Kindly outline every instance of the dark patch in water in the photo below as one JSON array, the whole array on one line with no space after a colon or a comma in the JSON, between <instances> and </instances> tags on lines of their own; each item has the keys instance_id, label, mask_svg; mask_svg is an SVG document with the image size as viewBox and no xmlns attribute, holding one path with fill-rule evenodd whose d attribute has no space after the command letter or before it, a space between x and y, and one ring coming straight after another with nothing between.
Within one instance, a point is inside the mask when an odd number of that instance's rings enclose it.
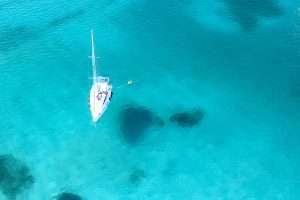
<instances>
[{"instance_id":1,"label":"dark patch in water","mask_svg":"<svg viewBox=\"0 0 300 200\"><path fill-rule=\"evenodd\" d=\"M180 112L174 114L170 117L170 121L175 123L182 127L191 127L197 125L203 119L204 115L204 114L202 111L198 110L194 111L190 111Z\"/></svg>"},{"instance_id":2,"label":"dark patch in water","mask_svg":"<svg viewBox=\"0 0 300 200\"><path fill-rule=\"evenodd\" d=\"M17 195L23 192L23 191L33 186L34 180L33 176L31 175L28 167L22 162L18 160L11 155L1 155L0 158L0 189L5 196L9 199L16 199Z\"/></svg>"},{"instance_id":3,"label":"dark patch in water","mask_svg":"<svg viewBox=\"0 0 300 200\"><path fill-rule=\"evenodd\" d=\"M11 50L17 48L29 40L33 39L36 35L35 32L32 27L26 26L9 27L5 26L7 27L2 27L0 30L0 51L4 51L3 52Z\"/></svg>"},{"instance_id":4,"label":"dark patch in water","mask_svg":"<svg viewBox=\"0 0 300 200\"><path fill-rule=\"evenodd\" d=\"M144 135L147 129L154 125L164 126L164 121L158 117L152 112L146 108L138 106L130 105L132 106L128 106L123 110L121 111L120 116L121 121L120 126L124 139L130 144L136 144Z\"/></svg>"},{"instance_id":5,"label":"dark patch in water","mask_svg":"<svg viewBox=\"0 0 300 200\"><path fill-rule=\"evenodd\" d=\"M135 168L131 173L129 177L129 179L130 183L136 185L140 184L142 180L146 177L145 171L143 169Z\"/></svg>"},{"instance_id":6,"label":"dark patch in water","mask_svg":"<svg viewBox=\"0 0 300 200\"><path fill-rule=\"evenodd\" d=\"M83 199L79 196L75 194L71 193L64 192L62 193L57 196L57 200L81 200Z\"/></svg>"},{"instance_id":7,"label":"dark patch in water","mask_svg":"<svg viewBox=\"0 0 300 200\"><path fill-rule=\"evenodd\" d=\"M253 30L258 24L259 20L261 17L265 17L269 18L281 16L283 14L283 10L281 8L278 4L277 0L224 0L224 1L228 7L229 10L232 14L233 20L235 20L244 30L249 31Z\"/></svg>"},{"instance_id":8,"label":"dark patch in water","mask_svg":"<svg viewBox=\"0 0 300 200\"><path fill-rule=\"evenodd\" d=\"M64 24L69 22L70 21L83 15L86 12L82 9L78 9L78 10L71 12L61 17L59 17L51 21L49 24L50 27L56 27Z\"/></svg>"},{"instance_id":9,"label":"dark patch in water","mask_svg":"<svg viewBox=\"0 0 300 200\"><path fill-rule=\"evenodd\" d=\"M57 18L53 20L48 23L48 27L46 26L38 29L34 27L25 25L15 26L8 26L0 27L0 51L3 52L9 51L17 48L27 42L35 39L43 33L47 31L52 30L50 29L64 24L75 18L79 17L85 13L83 9L79 9L75 11L67 14L67 15Z\"/></svg>"}]
</instances>

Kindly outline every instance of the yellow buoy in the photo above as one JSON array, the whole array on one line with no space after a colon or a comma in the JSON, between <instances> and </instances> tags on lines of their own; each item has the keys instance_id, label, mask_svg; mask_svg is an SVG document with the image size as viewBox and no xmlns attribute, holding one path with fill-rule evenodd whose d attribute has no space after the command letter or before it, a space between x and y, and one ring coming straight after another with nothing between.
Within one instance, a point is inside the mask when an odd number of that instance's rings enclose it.
<instances>
[{"instance_id":1,"label":"yellow buoy","mask_svg":"<svg viewBox=\"0 0 300 200\"><path fill-rule=\"evenodd\" d=\"M133 81L132 80L128 80L127 84L128 82L128 86L129 85L133 84Z\"/></svg>"}]
</instances>

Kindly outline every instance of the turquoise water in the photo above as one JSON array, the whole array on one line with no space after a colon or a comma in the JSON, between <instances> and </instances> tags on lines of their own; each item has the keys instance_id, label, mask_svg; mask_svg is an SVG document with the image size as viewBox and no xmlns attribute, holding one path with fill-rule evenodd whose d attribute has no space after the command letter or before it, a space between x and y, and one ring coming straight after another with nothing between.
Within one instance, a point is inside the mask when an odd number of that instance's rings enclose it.
<instances>
[{"instance_id":1,"label":"turquoise water","mask_svg":"<svg viewBox=\"0 0 300 200\"><path fill-rule=\"evenodd\" d=\"M17 194L17 199L39 200L48 199L62 192L71 192L89 200L170 199L214 200L219 199L300 199L300 193L300 52L300 5L298 1L223 0L219 1L173 0L155 1L141 0L57 1L45 1L27 0L5 1L0 2L0 148L0 155L8 154L25 163L34 178L34 183ZM108 109L95 127L91 121L88 105L88 95L91 84L90 46L90 28L94 28L96 49L98 55L99 73L110 76L114 87L114 96ZM191 112L199 109L203 115L195 125L181 126L169 118L179 112ZM129 79L133 80L133 86L125 85ZM0 194L0 199L7 199L8 195ZM0 191L3 182L0 175Z\"/></svg>"}]
</instances>

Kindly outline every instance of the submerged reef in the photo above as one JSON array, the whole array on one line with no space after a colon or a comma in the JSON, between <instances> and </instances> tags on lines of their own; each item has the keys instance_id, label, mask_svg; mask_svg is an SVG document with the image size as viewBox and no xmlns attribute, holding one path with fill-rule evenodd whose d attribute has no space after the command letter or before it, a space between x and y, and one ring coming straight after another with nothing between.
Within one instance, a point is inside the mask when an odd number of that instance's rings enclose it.
<instances>
[{"instance_id":1,"label":"submerged reef","mask_svg":"<svg viewBox=\"0 0 300 200\"><path fill-rule=\"evenodd\" d=\"M10 51L16 49L24 44L28 42L36 39L40 37L42 34L52 30L53 29L70 22L80 17L85 14L85 10L81 9L78 9L74 11L60 17L55 18L50 21L43 26L39 27L40 28L27 24L29 25L23 25L15 26L11 25L1 26L0 29L0 52L5 52ZM3 6L4 4L4 7L6 3L1 5ZM0 4L0 8L1 10L1 6Z\"/></svg>"},{"instance_id":2,"label":"submerged reef","mask_svg":"<svg viewBox=\"0 0 300 200\"><path fill-rule=\"evenodd\" d=\"M135 144L140 141L143 137L148 128L149 128L154 125L162 126L164 125L164 121L153 113L153 112L144 107L139 106L135 105L130 105L128 106L127 106L121 111L120 116L120 127L122 134L122 135L126 142L130 144Z\"/></svg>"},{"instance_id":3,"label":"submerged reef","mask_svg":"<svg viewBox=\"0 0 300 200\"><path fill-rule=\"evenodd\" d=\"M134 168L132 172L130 173L129 178L129 182L132 184L136 185L140 184L142 180L146 177L146 174L144 170L143 169L135 168Z\"/></svg>"},{"instance_id":4,"label":"submerged reef","mask_svg":"<svg viewBox=\"0 0 300 200\"><path fill-rule=\"evenodd\" d=\"M241 26L244 30L249 31L253 30L259 24L259 20L262 18L269 18L281 16L283 13L283 11L276 0L262 0L264 1L258 0L223 0L232 16L232 20L233 20Z\"/></svg>"},{"instance_id":5,"label":"submerged reef","mask_svg":"<svg viewBox=\"0 0 300 200\"><path fill-rule=\"evenodd\" d=\"M56 200L81 200L83 199L79 196L75 194L66 192L64 192L60 194L56 197Z\"/></svg>"},{"instance_id":6,"label":"submerged reef","mask_svg":"<svg viewBox=\"0 0 300 200\"><path fill-rule=\"evenodd\" d=\"M18 26L14 27L10 26L5 26L0 28L0 52L4 52L18 48L21 45L30 40L31 40L36 37L36 33L34 29L32 27L23 25Z\"/></svg>"},{"instance_id":7,"label":"submerged reef","mask_svg":"<svg viewBox=\"0 0 300 200\"><path fill-rule=\"evenodd\" d=\"M5 196L9 199L16 199L17 195L21 193L25 190L31 188L34 182L34 179L30 172L28 167L22 162L18 160L11 155L7 154L8 155L0 155L0 189Z\"/></svg>"},{"instance_id":8,"label":"submerged reef","mask_svg":"<svg viewBox=\"0 0 300 200\"><path fill-rule=\"evenodd\" d=\"M76 10L72 12L68 13L65 15L52 20L53 21L50 21L48 25L51 27L55 27L58 26L63 25L71 21L72 20L73 20L82 16L85 12L83 9L79 9L77 10Z\"/></svg>"},{"instance_id":9,"label":"submerged reef","mask_svg":"<svg viewBox=\"0 0 300 200\"><path fill-rule=\"evenodd\" d=\"M191 127L197 125L202 120L204 116L204 112L200 110L194 110L196 111L191 111L179 112L172 115L171 116L169 119L172 123L173 122L182 127Z\"/></svg>"}]
</instances>

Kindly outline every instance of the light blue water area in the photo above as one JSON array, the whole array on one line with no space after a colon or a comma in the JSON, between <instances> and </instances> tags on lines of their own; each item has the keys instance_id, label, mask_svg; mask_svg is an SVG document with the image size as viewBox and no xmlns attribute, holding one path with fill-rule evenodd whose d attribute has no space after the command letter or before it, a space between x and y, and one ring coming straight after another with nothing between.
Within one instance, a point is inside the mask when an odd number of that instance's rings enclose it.
<instances>
[{"instance_id":1,"label":"light blue water area","mask_svg":"<svg viewBox=\"0 0 300 200\"><path fill-rule=\"evenodd\" d=\"M71 192L89 200L172 199L214 200L219 199L300 199L300 175L300 31L300 5L298 1L256 0L225 0L219 1L173 0L156 1L144 0L57 1L16 0L18 1L0 1L0 156L9 154L26 165L34 178L34 183L26 188L18 176L20 191L15 192L17 199L39 200L50 199L61 192ZM91 84L90 44L90 28L94 28L96 51L98 57L98 74L110 76L115 91L111 104L96 126L92 124L88 106L88 95ZM0 175L0 200L9 198L3 188L13 182L4 175ZM4 171L3 160L0 159L0 170ZM127 80L133 80L133 84L128 87Z\"/></svg>"}]
</instances>

